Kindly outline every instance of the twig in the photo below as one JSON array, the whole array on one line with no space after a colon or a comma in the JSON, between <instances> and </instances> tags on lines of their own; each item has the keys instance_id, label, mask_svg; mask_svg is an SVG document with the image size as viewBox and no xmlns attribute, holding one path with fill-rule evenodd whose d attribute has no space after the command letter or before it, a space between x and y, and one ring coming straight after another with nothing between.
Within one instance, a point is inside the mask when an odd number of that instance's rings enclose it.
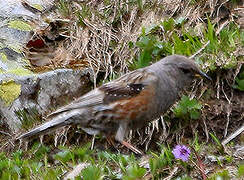
<instances>
[{"instance_id":1,"label":"twig","mask_svg":"<svg viewBox=\"0 0 244 180\"><path fill-rule=\"evenodd\" d=\"M8 133L0 130L0 134L1 133L5 135L11 136L12 135Z\"/></svg>"},{"instance_id":2,"label":"twig","mask_svg":"<svg viewBox=\"0 0 244 180\"><path fill-rule=\"evenodd\" d=\"M31 12L35 14L38 13L39 13L39 14L43 12L38 9L32 6L26 2L27 1L22 0L21 3L23 6L25 8Z\"/></svg>"},{"instance_id":3,"label":"twig","mask_svg":"<svg viewBox=\"0 0 244 180\"><path fill-rule=\"evenodd\" d=\"M225 97L228 102L228 104L231 104L232 99L232 95L229 99L228 97L224 90L224 86L223 88L224 84L223 79L221 82L221 88L223 93Z\"/></svg>"},{"instance_id":4,"label":"twig","mask_svg":"<svg viewBox=\"0 0 244 180\"><path fill-rule=\"evenodd\" d=\"M226 137L228 132L228 130L230 119L231 112L230 107L228 107L227 118L226 126L224 132L224 137Z\"/></svg>"},{"instance_id":5,"label":"twig","mask_svg":"<svg viewBox=\"0 0 244 180\"><path fill-rule=\"evenodd\" d=\"M162 133L164 138L165 138L165 140L168 135L166 126L165 122L162 115L161 117L160 115L160 120L162 125L163 131Z\"/></svg>"},{"instance_id":6,"label":"twig","mask_svg":"<svg viewBox=\"0 0 244 180\"><path fill-rule=\"evenodd\" d=\"M148 147L151 141L152 137L153 134L155 129L156 123L158 123L157 119L156 121L154 121L151 123L152 127L152 128L151 130L149 125L147 128L148 128L148 136L144 139L147 140L145 146L145 151L149 150L148 149ZM143 144L145 142L144 140Z\"/></svg>"},{"instance_id":7,"label":"twig","mask_svg":"<svg viewBox=\"0 0 244 180\"><path fill-rule=\"evenodd\" d=\"M207 47L210 42L210 40L208 40L208 41L204 46L191 56L189 58L191 59L195 57L197 55L203 50Z\"/></svg>"},{"instance_id":8,"label":"twig","mask_svg":"<svg viewBox=\"0 0 244 180\"><path fill-rule=\"evenodd\" d=\"M223 140L221 144L224 146L236 137L244 131L244 125L243 123L242 127L241 127L232 134L229 136L224 140Z\"/></svg>"},{"instance_id":9,"label":"twig","mask_svg":"<svg viewBox=\"0 0 244 180\"><path fill-rule=\"evenodd\" d=\"M233 97L232 95L229 99L228 97L224 90L223 84L224 84L222 80L221 83L222 81L221 85L222 84L221 88L222 86L222 91L225 97L228 102L229 107L228 105L227 115L227 119L226 126L224 132L224 136L225 138L228 132L228 128L230 120L231 110L232 112L231 106L232 102L231 104L232 98Z\"/></svg>"},{"instance_id":10,"label":"twig","mask_svg":"<svg viewBox=\"0 0 244 180\"><path fill-rule=\"evenodd\" d=\"M173 171L171 171L170 175L167 177L162 180L171 180L173 176L174 176L178 169L177 165L176 167L174 167Z\"/></svg>"},{"instance_id":11,"label":"twig","mask_svg":"<svg viewBox=\"0 0 244 180\"><path fill-rule=\"evenodd\" d=\"M94 148L95 141L96 135L93 135L91 147L91 150L95 149Z\"/></svg>"},{"instance_id":12,"label":"twig","mask_svg":"<svg viewBox=\"0 0 244 180\"><path fill-rule=\"evenodd\" d=\"M244 66L244 64L240 63L241 64L238 64L234 74L232 85L234 85L235 81L236 78L240 71L242 67L243 64Z\"/></svg>"},{"instance_id":13,"label":"twig","mask_svg":"<svg viewBox=\"0 0 244 180\"><path fill-rule=\"evenodd\" d=\"M65 176L63 179L66 180L71 179L75 179L75 177L79 175L82 170L86 168L90 165L90 163L84 162L82 163L81 163L74 167L73 170L69 171Z\"/></svg>"},{"instance_id":14,"label":"twig","mask_svg":"<svg viewBox=\"0 0 244 180\"><path fill-rule=\"evenodd\" d=\"M204 165L201 159L193 147L190 148L192 149L194 153L197 158L198 165L194 162L191 160L192 163L200 170L203 180L206 180L207 178L207 176L204 169Z\"/></svg>"},{"instance_id":15,"label":"twig","mask_svg":"<svg viewBox=\"0 0 244 180\"><path fill-rule=\"evenodd\" d=\"M230 0L226 0L226 1L221 3L217 10L217 16L219 19L218 15L219 17L219 12L221 7Z\"/></svg>"},{"instance_id":16,"label":"twig","mask_svg":"<svg viewBox=\"0 0 244 180\"><path fill-rule=\"evenodd\" d=\"M206 122L206 116L204 115L205 116L201 119L203 119L204 129L206 137L206 141L207 143L209 139L209 135L208 128Z\"/></svg>"},{"instance_id":17,"label":"twig","mask_svg":"<svg viewBox=\"0 0 244 180\"><path fill-rule=\"evenodd\" d=\"M217 96L216 94L217 98L218 100L219 98L220 88L220 84L219 80L220 82L220 77L218 73L217 72L217 77L216 81L217 87Z\"/></svg>"}]
</instances>

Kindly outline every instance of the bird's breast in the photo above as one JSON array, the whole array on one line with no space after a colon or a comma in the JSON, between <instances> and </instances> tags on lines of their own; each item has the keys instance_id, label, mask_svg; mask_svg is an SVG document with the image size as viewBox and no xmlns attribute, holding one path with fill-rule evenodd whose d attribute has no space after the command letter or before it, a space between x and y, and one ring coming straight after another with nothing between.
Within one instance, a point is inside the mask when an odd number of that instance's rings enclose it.
<instances>
[{"instance_id":1,"label":"bird's breast","mask_svg":"<svg viewBox=\"0 0 244 180\"><path fill-rule=\"evenodd\" d=\"M142 122L146 120L152 116L153 115L155 92L153 88L145 88L140 94L136 96L126 100L118 101L114 107L115 114L117 114L118 115L115 120L118 121L127 121L131 122L135 121L135 122L139 121Z\"/></svg>"}]
</instances>

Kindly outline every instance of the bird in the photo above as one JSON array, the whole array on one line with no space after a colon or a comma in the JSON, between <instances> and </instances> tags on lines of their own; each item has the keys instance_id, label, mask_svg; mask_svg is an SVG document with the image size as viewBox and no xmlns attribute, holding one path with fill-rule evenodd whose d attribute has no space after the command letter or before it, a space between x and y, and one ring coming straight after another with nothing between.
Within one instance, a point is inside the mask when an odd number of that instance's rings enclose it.
<instances>
[{"instance_id":1,"label":"bird","mask_svg":"<svg viewBox=\"0 0 244 180\"><path fill-rule=\"evenodd\" d=\"M141 128L151 121L163 114L179 99L180 93L183 89L191 84L196 77L204 77L210 80L211 79L206 73L202 72L196 63L187 57L180 55L170 55L149 66L132 71L123 75L117 79L104 84L94 89L70 103L58 109L47 116L50 120L39 126L21 135L16 139L28 139L48 133L58 128L69 125L79 125L86 133L94 135L101 134L109 138L113 136L115 140L119 142L129 149L138 154L142 152L124 140L128 130Z\"/></svg>"}]
</instances>

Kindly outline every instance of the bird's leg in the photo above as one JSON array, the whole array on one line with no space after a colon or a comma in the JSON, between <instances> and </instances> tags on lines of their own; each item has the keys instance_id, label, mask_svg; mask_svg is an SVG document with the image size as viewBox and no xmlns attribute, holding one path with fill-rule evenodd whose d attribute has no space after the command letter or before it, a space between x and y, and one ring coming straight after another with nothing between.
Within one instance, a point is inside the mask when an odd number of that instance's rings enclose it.
<instances>
[{"instance_id":1,"label":"bird's leg","mask_svg":"<svg viewBox=\"0 0 244 180\"><path fill-rule=\"evenodd\" d=\"M137 154L141 154L142 155L143 153L137 149L127 142L123 140L125 135L125 133L127 129L128 123L126 122L120 122L119 127L116 134L115 139L125 146L126 147L131 150L135 153Z\"/></svg>"},{"instance_id":2,"label":"bird's leg","mask_svg":"<svg viewBox=\"0 0 244 180\"><path fill-rule=\"evenodd\" d=\"M93 135L91 147L91 150L93 150L95 142L96 135Z\"/></svg>"},{"instance_id":3,"label":"bird's leg","mask_svg":"<svg viewBox=\"0 0 244 180\"><path fill-rule=\"evenodd\" d=\"M121 144L122 144L127 147L127 148L131 150L135 153L138 154L143 155L143 153L141 151L134 147L129 143L125 141L122 141Z\"/></svg>"},{"instance_id":4,"label":"bird's leg","mask_svg":"<svg viewBox=\"0 0 244 180\"><path fill-rule=\"evenodd\" d=\"M107 136L106 138L107 142L111 145L116 149L115 143L114 142L112 138L110 137L112 136Z\"/></svg>"}]
</instances>

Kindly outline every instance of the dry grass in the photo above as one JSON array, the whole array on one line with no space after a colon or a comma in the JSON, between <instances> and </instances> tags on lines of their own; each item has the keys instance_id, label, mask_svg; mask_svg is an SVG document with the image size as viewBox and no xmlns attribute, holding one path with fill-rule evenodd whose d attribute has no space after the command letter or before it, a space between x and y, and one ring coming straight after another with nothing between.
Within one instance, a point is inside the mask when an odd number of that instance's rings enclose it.
<instances>
[{"instance_id":1,"label":"dry grass","mask_svg":"<svg viewBox=\"0 0 244 180\"><path fill-rule=\"evenodd\" d=\"M161 1L143 1L143 9L136 3L127 0L123 1L90 1L69 1L64 8L57 8L54 13L45 11L41 17L49 19L45 27L38 28L32 38L49 38L42 50L46 53L38 53L27 48L26 53L27 58L35 60L31 68L35 71L44 71L57 68L77 68L90 67L94 75L94 87L107 80L110 80L127 72L130 70L130 66L138 55L140 50L137 46L130 47L130 42L136 43L141 34L143 27L147 28L164 20L170 17L177 19L181 16L188 20L184 26L185 30L194 28L194 30L200 39L204 39L203 29L207 27L207 14L211 21L215 23L216 35L218 36L221 30L228 25L230 21L235 21L236 11L241 17L237 20L242 28L243 25L241 19L243 6L231 7L231 1L212 0L202 1L165 0ZM215 59L218 69L212 73L213 78L213 82L207 84L202 81L196 81L187 92L190 98L198 99L203 105L201 118L197 121L191 123L186 127L182 125L176 130L172 130L172 126L177 123L171 110L163 117L152 122L146 127L136 131L130 131L127 140L140 149L149 150L155 150L159 151L159 147L157 143L162 144L166 143L171 144L180 143L187 144L198 136L199 142L203 144L204 149L200 149L201 157L207 157L211 153L219 155L215 145L213 150L208 146L212 140L209 136L210 132L222 139L225 139L225 144L229 142L228 136L233 139L239 141L237 132L243 124L243 119L244 97L242 92L237 92L231 87L235 83L235 79L241 69L243 62L239 61L235 69L223 70L221 67L229 60L222 54L209 54L204 51L210 42L208 41L191 57L205 57L208 59ZM44 140L46 144L54 144L56 147L60 145L80 145L86 142L95 141L95 148L104 147L105 141L98 138L98 140L80 132L74 132L73 128L68 127L59 130L54 137L45 136ZM7 132L0 131L1 137L5 137L0 145L0 150L11 152L18 148ZM178 174L182 171L181 166L175 166L174 168L161 170L167 173L166 179L170 179ZM205 171L208 175L215 171L219 166L216 162L203 162L206 166ZM229 168L231 173L236 174L236 161L223 167ZM198 164L196 170L192 171L190 176L196 178L200 176ZM225 154L232 157L234 150L229 147L225 149ZM162 27L159 33L163 40L168 40ZM243 51L240 46L234 53L238 57L242 55ZM233 161L243 159L240 154L233 156ZM202 68L209 70L209 63L202 64ZM116 144L116 148L123 152L124 148ZM52 27L50 26L50 22L59 22ZM209 98L204 97L211 90L211 94ZM148 171L148 179L153 177ZM102 78L98 77L102 72Z\"/></svg>"},{"instance_id":2,"label":"dry grass","mask_svg":"<svg viewBox=\"0 0 244 180\"><path fill-rule=\"evenodd\" d=\"M233 20L234 15L232 10L239 11L239 7L232 7L230 1L219 1L209 0L204 2L175 0L173 1L166 0L162 1L142 1L143 9L137 4L126 1L72 1L64 3L62 7L59 5L56 11L48 15L44 14L41 16L49 18L48 22L56 22L53 29L49 26L44 29L37 31L33 37L39 36L51 39L52 41L45 44L48 48L46 57L51 56L49 63L41 63L44 61L43 54L37 53L35 59L38 63L32 68L35 70L51 69L63 67L79 68L88 67L92 69L94 76L94 88L98 85L98 73L102 74L103 81L112 79L121 75L129 71L129 65L132 64L139 51L139 47L130 47L130 42L136 43L139 38L143 27L147 28L160 22L167 18L172 17L176 19L183 17L188 20L184 26L186 30L193 27L199 37L204 37L203 28L206 27L207 20L206 13L212 21L216 23L217 30L216 35ZM136 136L138 140L135 144L142 146L147 150L153 135L160 133L159 141L164 142L170 135L169 131L170 123L166 122L162 118L149 124L145 129L130 133L129 140ZM212 88L216 93L217 99L222 99L232 108L233 89L225 91L225 86L226 82L231 86L240 69L241 63L235 72L230 73L230 77L221 78L217 72L216 83ZM221 67L229 60L220 54L218 56L211 54L207 54L203 51L209 43L209 41L191 57L206 57L216 59L217 66ZM201 81L194 84L189 97L199 99L207 91L208 87ZM206 121L209 115L209 109L204 107L202 118L203 123L202 130L205 134L207 142L209 139L209 129L216 131L215 129L211 129ZM232 110L227 108L225 116L226 122L224 130L224 138L228 133ZM178 133L173 134L169 139L176 139L176 141L181 142L185 134L184 129ZM198 123L191 127L192 135L199 126ZM202 68L209 69L209 63L205 63ZM55 39L57 37L64 37L65 39L60 41ZM163 38L165 35L161 31ZM27 58L29 52L27 48ZM219 115L215 113L215 117Z\"/></svg>"}]
</instances>

